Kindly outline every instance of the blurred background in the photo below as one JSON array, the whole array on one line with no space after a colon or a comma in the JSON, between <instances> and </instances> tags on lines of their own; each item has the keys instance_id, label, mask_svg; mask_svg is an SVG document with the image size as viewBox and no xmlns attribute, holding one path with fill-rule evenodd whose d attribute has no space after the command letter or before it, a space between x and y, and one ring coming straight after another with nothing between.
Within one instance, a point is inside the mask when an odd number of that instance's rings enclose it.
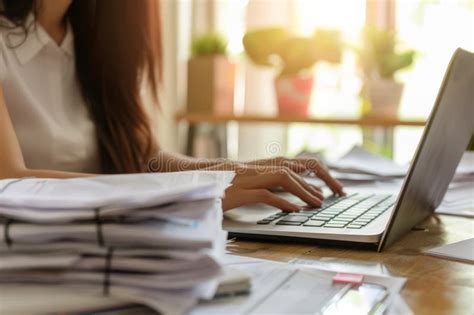
<instances>
[{"instance_id":1,"label":"blurred background","mask_svg":"<svg viewBox=\"0 0 474 315\"><path fill-rule=\"evenodd\" d=\"M220 156L245 160L281 155L293 156L303 151L318 152L330 158L340 156L356 144L405 164L411 159L423 130L423 126L433 105L447 65L456 47L474 51L474 0L261 0L162 0L162 16L165 66L161 113L157 131L163 148L203 157Z\"/></svg>"}]
</instances>

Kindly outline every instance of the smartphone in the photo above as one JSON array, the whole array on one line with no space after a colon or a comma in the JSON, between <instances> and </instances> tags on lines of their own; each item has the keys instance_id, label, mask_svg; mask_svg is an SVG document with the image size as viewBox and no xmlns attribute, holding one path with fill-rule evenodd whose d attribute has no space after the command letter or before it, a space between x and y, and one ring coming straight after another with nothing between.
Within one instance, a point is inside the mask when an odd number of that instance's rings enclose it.
<instances>
[{"instance_id":1,"label":"smartphone","mask_svg":"<svg viewBox=\"0 0 474 315\"><path fill-rule=\"evenodd\" d=\"M376 315L383 314L387 307L386 300L389 294L386 288L382 285L365 283L358 286L346 285L327 305L322 312L323 315L350 314L365 314Z\"/></svg>"}]
</instances>

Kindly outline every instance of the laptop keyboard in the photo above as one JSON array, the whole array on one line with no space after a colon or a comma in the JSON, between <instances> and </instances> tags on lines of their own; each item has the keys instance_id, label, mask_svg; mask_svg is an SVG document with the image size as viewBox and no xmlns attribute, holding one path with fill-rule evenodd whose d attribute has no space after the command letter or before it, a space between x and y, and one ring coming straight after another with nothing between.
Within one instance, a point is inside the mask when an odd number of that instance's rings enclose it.
<instances>
[{"instance_id":1,"label":"laptop keyboard","mask_svg":"<svg viewBox=\"0 0 474 315\"><path fill-rule=\"evenodd\" d=\"M395 202L395 196L389 195L370 195L354 194L348 196L338 197L332 196L326 199L321 208L308 208L296 213L279 212L257 222L257 224L271 224L273 221L277 225L336 228L359 229L367 225L393 206Z\"/></svg>"}]
</instances>

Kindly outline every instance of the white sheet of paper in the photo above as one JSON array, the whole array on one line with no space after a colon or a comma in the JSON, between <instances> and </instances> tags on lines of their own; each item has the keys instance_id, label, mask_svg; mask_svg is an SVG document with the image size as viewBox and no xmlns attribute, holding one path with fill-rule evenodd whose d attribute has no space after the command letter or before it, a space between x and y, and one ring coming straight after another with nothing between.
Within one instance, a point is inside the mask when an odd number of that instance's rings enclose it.
<instances>
[{"instance_id":1,"label":"white sheet of paper","mask_svg":"<svg viewBox=\"0 0 474 315\"><path fill-rule=\"evenodd\" d=\"M39 179L33 178L0 180L0 205L7 207L31 207L47 209L92 209L96 208L117 209L124 209L141 208L166 204L171 202L196 200L220 197L234 176L234 172L205 172L194 171L190 172L114 175L84 178L64 179Z\"/></svg>"},{"instance_id":2,"label":"white sheet of paper","mask_svg":"<svg viewBox=\"0 0 474 315\"><path fill-rule=\"evenodd\" d=\"M468 182L456 183L457 182L451 183L445 196L442 202L436 210L436 213L441 214L470 217L474 217L474 177L473 180Z\"/></svg>"},{"instance_id":3,"label":"white sheet of paper","mask_svg":"<svg viewBox=\"0 0 474 315\"><path fill-rule=\"evenodd\" d=\"M192 225L184 225L166 222L155 221L136 224L127 224L105 223L100 226L105 244L117 246L138 246L180 248L211 248L213 243L221 229L220 223L222 220L222 209L216 207L207 210L207 218ZM74 241L97 243L97 231L98 227L95 222L79 224L51 224L45 225L18 223L10 223L8 233L13 245L17 243L22 244L41 244L47 242L61 241L66 236ZM0 247L5 247L5 224L0 224Z\"/></svg>"},{"instance_id":4,"label":"white sheet of paper","mask_svg":"<svg viewBox=\"0 0 474 315\"><path fill-rule=\"evenodd\" d=\"M424 251L424 253L430 255L438 257L456 260L469 263L474 264L474 237L466 240L443 246L432 248L428 250Z\"/></svg>"},{"instance_id":5,"label":"white sheet of paper","mask_svg":"<svg viewBox=\"0 0 474 315\"><path fill-rule=\"evenodd\" d=\"M149 219L155 219L185 224L192 224L197 220L204 218L207 214L208 210L220 207L219 201L215 199L206 199L193 201L179 202L148 208L136 209L104 209L100 211L100 219L105 220L120 216L122 218L126 217L126 221L135 221ZM93 209L46 209L18 207L4 207L0 206L0 216L23 222L40 223L67 223L77 221L95 221L96 215Z\"/></svg>"},{"instance_id":6,"label":"white sheet of paper","mask_svg":"<svg viewBox=\"0 0 474 315\"><path fill-rule=\"evenodd\" d=\"M196 308L191 311L191 315L244 314L315 314L327 301L327 297L333 294L331 282L334 272L313 267L304 267L300 265L283 263L232 255L226 255L223 261L225 266L231 266L249 274L252 280L252 290L249 295L220 298L204 303L200 303ZM365 275L366 282L384 285L391 294L398 294L407 279L387 276Z\"/></svg>"},{"instance_id":7,"label":"white sheet of paper","mask_svg":"<svg viewBox=\"0 0 474 315\"><path fill-rule=\"evenodd\" d=\"M328 162L328 166L335 169L343 171L343 170L347 171L360 172L367 174L385 177L398 177L405 176L408 170L408 166L404 165L398 165L393 161L371 153L364 149L358 146L354 146L349 152L338 160L333 162Z\"/></svg>"},{"instance_id":8,"label":"white sheet of paper","mask_svg":"<svg viewBox=\"0 0 474 315\"><path fill-rule=\"evenodd\" d=\"M106 259L106 252L102 255L66 254L61 253L41 255L16 254L8 253L2 255L0 262L0 277L2 272L6 272L19 271L28 269L71 270L103 270ZM152 256L124 255L118 251L112 258L110 266L112 270L118 270L130 272L165 273L173 273L191 270L197 272L208 269L219 269L217 262L210 256L203 253L195 252L195 256L190 259L167 257Z\"/></svg>"},{"instance_id":9,"label":"white sheet of paper","mask_svg":"<svg viewBox=\"0 0 474 315\"><path fill-rule=\"evenodd\" d=\"M456 170L456 174L474 174L474 151L466 151L463 155L463 156Z\"/></svg>"},{"instance_id":10,"label":"white sheet of paper","mask_svg":"<svg viewBox=\"0 0 474 315\"><path fill-rule=\"evenodd\" d=\"M0 314L14 315L19 314L40 314L73 313L83 312L93 314L97 311L112 310L116 307L122 307L127 304L136 303L143 304L165 315L184 315L196 304L201 295L195 290L185 290L168 292L157 290L150 291L142 289L116 286L110 288L110 295L104 297L101 285L89 285L85 284L79 285L30 284L26 285L20 284L1 284L0 289L0 295L2 299L0 306ZM203 286L200 290L208 290Z\"/></svg>"}]
</instances>

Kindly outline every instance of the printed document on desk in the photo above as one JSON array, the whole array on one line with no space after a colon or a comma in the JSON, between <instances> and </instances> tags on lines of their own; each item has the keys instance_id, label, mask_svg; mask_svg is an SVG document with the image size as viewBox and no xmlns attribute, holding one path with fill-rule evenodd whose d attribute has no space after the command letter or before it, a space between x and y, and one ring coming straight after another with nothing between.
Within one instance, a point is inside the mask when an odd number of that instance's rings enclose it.
<instances>
[{"instance_id":1,"label":"printed document on desk","mask_svg":"<svg viewBox=\"0 0 474 315\"><path fill-rule=\"evenodd\" d=\"M227 255L224 260L224 265L233 267L249 274L252 279L252 289L249 295L244 295L218 298L211 301L201 303L192 311L190 315L228 314L317 314L333 296L340 292L341 287L337 285L332 286L332 278L336 272L325 270L264 260ZM384 284L391 296L396 296L405 283L405 279L383 276L367 276L368 282ZM384 278L389 278L392 280L384 282Z\"/></svg>"},{"instance_id":2,"label":"printed document on desk","mask_svg":"<svg viewBox=\"0 0 474 315\"><path fill-rule=\"evenodd\" d=\"M425 254L448 259L456 260L469 263L474 264L474 237L466 240L430 249L425 251Z\"/></svg>"}]
</instances>

